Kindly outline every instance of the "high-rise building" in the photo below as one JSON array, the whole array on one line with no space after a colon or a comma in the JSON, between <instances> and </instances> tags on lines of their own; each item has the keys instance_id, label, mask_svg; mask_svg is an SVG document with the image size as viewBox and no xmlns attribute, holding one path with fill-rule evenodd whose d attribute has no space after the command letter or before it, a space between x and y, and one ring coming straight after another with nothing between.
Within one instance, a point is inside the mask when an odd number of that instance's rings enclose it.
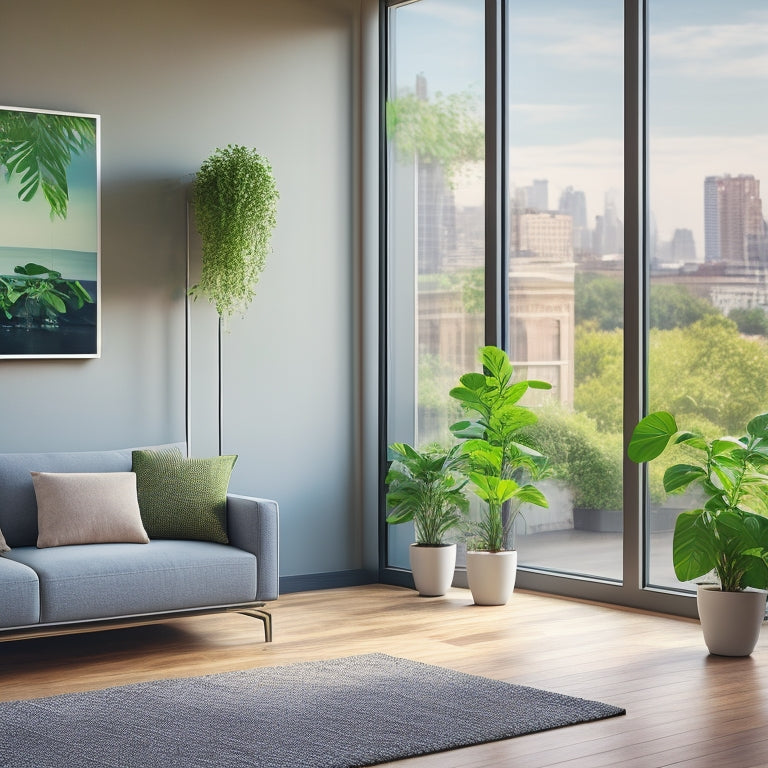
<instances>
[{"instance_id":1,"label":"high-rise building","mask_svg":"<svg viewBox=\"0 0 768 768\"><path fill-rule=\"evenodd\" d=\"M548 180L544 179L534 179L532 185L525 188L526 198L526 208L533 209L539 211L545 211L549 210L548 185Z\"/></svg>"},{"instance_id":2,"label":"high-rise building","mask_svg":"<svg viewBox=\"0 0 768 768\"><path fill-rule=\"evenodd\" d=\"M706 177L704 181L705 251L705 261L721 261L732 264L746 264L755 263L766 257L766 237L760 195L760 182L752 175L741 175L734 177L727 175L718 177Z\"/></svg>"},{"instance_id":3,"label":"high-rise building","mask_svg":"<svg viewBox=\"0 0 768 768\"><path fill-rule=\"evenodd\" d=\"M573 262L572 220L570 216L553 212L537 212L527 211L513 215L511 225L511 248L514 256L525 255L534 256L543 261Z\"/></svg>"},{"instance_id":4,"label":"high-rise building","mask_svg":"<svg viewBox=\"0 0 768 768\"><path fill-rule=\"evenodd\" d=\"M670 252L671 261L679 263L692 263L696 261L696 252L693 233L690 229L675 229L671 243Z\"/></svg>"},{"instance_id":5,"label":"high-rise building","mask_svg":"<svg viewBox=\"0 0 768 768\"><path fill-rule=\"evenodd\" d=\"M704 183L704 226L705 248L705 262L716 262L721 260L719 203L720 191L720 181L719 177L710 176L705 178Z\"/></svg>"},{"instance_id":6,"label":"high-rise building","mask_svg":"<svg viewBox=\"0 0 768 768\"><path fill-rule=\"evenodd\" d=\"M605 208L603 216L597 216L593 239L593 246L596 253L602 255L609 255L624 254L624 230L623 223L619 216L618 195L614 189L605 193Z\"/></svg>"},{"instance_id":7,"label":"high-rise building","mask_svg":"<svg viewBox=\"0 0 768 768\"><path fill-rule=\"evenodd\" d=\"M583 253L591 251L591 234L587 225L587 216L586 197L584 191L576 190L571 186L567 186L561 194L558 209L561 214L565 214L571 217L573 224L573 245L575 253Z\"/></svg>"}]
</instances>

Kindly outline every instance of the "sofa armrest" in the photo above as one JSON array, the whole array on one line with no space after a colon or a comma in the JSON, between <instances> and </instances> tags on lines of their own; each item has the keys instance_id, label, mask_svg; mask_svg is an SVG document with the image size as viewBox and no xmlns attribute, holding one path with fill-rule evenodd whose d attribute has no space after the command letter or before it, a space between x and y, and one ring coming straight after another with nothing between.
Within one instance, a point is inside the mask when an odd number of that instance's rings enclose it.
<instances>
[{"instance_id":1,"label":"sofa armrest","mask_svg":"<svg viewBox=\"0 0 768 768\"><path fill-rule=\"evenodd\" d=\"M278 545L279 539L279 513L277 501L231 494L227 494L227 525L230 544L255 555L257 559L257 600L276 600L279 593Z\"/></svg>"}]
</instances>

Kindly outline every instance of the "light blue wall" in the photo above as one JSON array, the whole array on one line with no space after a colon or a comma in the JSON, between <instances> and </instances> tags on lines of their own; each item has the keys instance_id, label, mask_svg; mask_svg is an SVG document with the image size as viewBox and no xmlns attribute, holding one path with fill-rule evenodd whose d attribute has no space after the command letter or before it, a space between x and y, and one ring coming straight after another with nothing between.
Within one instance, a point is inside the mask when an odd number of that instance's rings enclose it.
<instances>
[{"instance_id":1,"label":"light blue wall","mask_svg":"<svg viewBox=\"0 0 768 768\"><path fill-rule=\"evenodd\" d=\"M375 523L362 517L361 445L375 439L375 419L368 424L364 412L370 405L372 372L362 373L360 206L360 5L356 0L137 0L119 5L96 0L28 0L3 7L0 104L97 113L102 119L102 358L82 361L0 361L0 384L3 406L0 451L95 449L184 439L184 349L185 203L193 173L215 148L234 142L254 147L271 160L281 195L273 249L248 316L234 319L223 343L225 382L224 451L240 455L230 488L236 492L277 498L281 507L281 574L286 576L358 569L373 562ZM198 301L193 312L193 451L197 456L215 452L215 315ZM193 262L200 257L193 240Z\"/></svg>"}]
</instances>

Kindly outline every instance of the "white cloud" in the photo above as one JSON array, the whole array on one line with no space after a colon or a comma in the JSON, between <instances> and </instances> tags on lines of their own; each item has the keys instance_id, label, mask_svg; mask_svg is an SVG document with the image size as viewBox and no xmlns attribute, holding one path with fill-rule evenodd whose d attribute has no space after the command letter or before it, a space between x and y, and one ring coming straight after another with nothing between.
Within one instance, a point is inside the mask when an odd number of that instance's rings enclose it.
<instances>
[{"instance_id":1,"label":"white cloud","mask_svg":"<svg viewBox=\"0 0 768 768\"><path fill-rule=\"evenodd\" d=\"M570 13L555 19L550 16L532 16L516 18L512 26L513 46L517 48L516 56L524 55L526 51L537 57L545 56L556 62L560 68L570 72L614 67L623 61L623 29L619 20L612 22L577 13Z\"/></svg>"},{"instance_id":2,"label":"white cloud","mask_svg":"<svg viewBox=\"0 0 768 768\"><path fill-rule=\"evenodd\" d=\"M436 20L443 24L456 27L458 29L468 26L475 27L484 25L484 8L483 4L461 3L449 0L432 0L427 3L417 2L405 7L409 16L416 16Z\"/></svg>"},{"instance_id":3,"label":"white cloud","mask_svg":"<svg viewBox=\"0 0 768 768\"><path fill-rule=\"evenodd\" d=\"M649 56L653 69L673 70L683 74L700 78L757 78L765 80L768 69L768 52L765 47L768 36L768 20L752 23L709 25L689 25L651 34Z\"/></svg>"},{"instance_id":4,"label":"white cloud","mask_svg":"<svg viewBox=\"0 0 768 768\"><path fill-rule=\"evenodd\" d=\"M509 107L511 118L514 122L515 115L519 115L529 123L535 125L558 123L564 120L571 119L588 111L588 107L584 105L524 103L511 103Z\"/></svg>"}]
</instances>

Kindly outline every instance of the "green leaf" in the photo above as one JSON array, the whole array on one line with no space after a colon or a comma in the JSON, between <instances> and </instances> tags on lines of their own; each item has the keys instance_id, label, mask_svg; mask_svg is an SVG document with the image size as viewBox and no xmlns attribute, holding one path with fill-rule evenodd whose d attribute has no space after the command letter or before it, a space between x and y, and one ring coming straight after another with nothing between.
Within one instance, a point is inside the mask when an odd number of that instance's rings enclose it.
<instances>
[{"instance_id":1,"label":"green leaf","mask_svg":"<svg viewBox=\"0 0 768 768\"><path fill-rule=\"evenodd\" d=\"M723 437L712 440L711 447L712 454L718 456L731 453L735 450L744 448L744 444L735 438L729 437Z\"/></svg>"},{"instance_id":2,"label":"green leaf","mask_svg":"<svg viewBox=\"0 0 768 768\"><path fill-rule=\"evenodd\" d=\"M460 379L461 384L468 389L475 391L482 391L486 386L486 377L481 373L475 372L471 372L461 376Z\"/></svg>"},{"instance_id":3,"label":"green leaf","mask_svg":"<svg viewBox=\"0 0 768 768\"><path fill-rule=\"evenodd\" d=\"M470 479L478 496L492 506L499 507L507 500L515 497L520 487L514 480L501 478L493 476L487 476L477 472L470 472Z\"/></svg>"},{"instance_id":4,"label":"green leaf","mask_svg":"<svg viewBox=\"0 0 768 768\"><path fill-rule=\"evenodd\" d=\"M386 522L390 524L402 524L413 520L414 514L412 508L405 508L392 513L386 517Z\"/></svg>"},{"instance_id":5,"label":"green leaf","mask_svg":"<svg viewBox=\"0 0 768 768\"><path fill-rule=\"evenodd\" d=\"M33 276L47 274L49 269L41 265L33 263L28 263L25 265L19 265L14 268L14 273L22 275Z\"/></svg>"},{"instance_id":6,"label":"green leaf","mask_svg":"<svg viewBox=\"0 0 768 768\"><path fill-rule=\"evenodd\" d=\"M457 438L464 439L481 439L485 436L486 429L483 425L476 422L472 422L465 420L451 425L449 429Z\"/></svg>"},{"instance_id":7,"label":"green leaf","mask_svg":"<svg viewBox=\"0 0 768 768\"><path fill-rule=\"evenodd\" d=\"M546 508L549 506L547 498L536 486L530 485L521 486L515 496L521 503L529 503Z\"/></svg>"},{"instance_id":8,"label":"green leaf","mask_svg":"<svg viewBox=\"0 0 768 768\"><path fill-rule=\"evenodd\" d=\"M768 518L761 515L749 513L745 513L742 522L746 545L752 547L760 548L768 551Z\"/></svg>"},{"instance_id":9,"label":"green leaf","mask_svg":"<svg viewBox=\"0 0 768 768\"><path fill-rule=\"evenodd\" d=\"M59 295L52 291L49 291L40 295L40 301L54 309L57 312L63 314L67 311L66 305Z\"/></svg>"},{"instance_id":10,"label":"green leaf","mask_svg":"<svg viewBox=\"0 0 768 768\"><path fill-rule=\"evenodd\" d=\"M742 586L765 590L768 589L768 551L757 549L745 551L745 570L742 579Z\"/></svg>"},{"instance_id":11,"label":"green leaf","mask_svg":"<svg viewBox=\"0 0 768 768\"><path fill-rule=\"evenodd\" d=\"M497 379L501 387L506 386L510 379L513 373L513 367L506 352L495 346L484 346L480 351L482 365L489 373L493 378Z\"/></svg>"},{"instance_id":12,"label":"green leaf","mask_svg":"<svg viewBox=\"0 0 768 768\"><path fill-rule=\"evenodd\" d=\"M664 451L670 440L678 431L674 417L669 412L659 411L647 415L637 424L630 439L627 452L630 459L638 463L646 462L656 458Z\"/></svg>"},{"instance_id":13,"label":"green leaf","mask_svg":"<svg viewBox=\"0 0 768 768\"><path fill-rule=\"evenodd\" d=\"M682 582L690 581L704 575L714 569L717 564L718 551L714 540L712 528L707 523L708 516L701 508L680 513L676 521L673 537L673 564L676 576Z\"/></svg>"},{"instance_id":14,"label":"green leaf","mask_svg":"<svg viewBox=\"0 0 768 768\"><path fill-rule=\"evenodd\" d=\"M747 433L754 437L768 439L768 413L762 413L749 421L747 425Z\"/></svg>"},{"instance_id":15,"label":"green leaf","mask_svg":"<svg viewBox=\"0 0 768 768\"><path fill-rule=\"evenodd\" d=\"M667 493L671 493L680 492L693 482L707 476L706 471L702 468L694 465L680 464L669 467L665 472L663 480L664 488Z\"/></svg>"},{"instance_id":16,"label":"green leaf","mask_svg":"<svg viewBox=\"0 0 768 768\"><path fill-rule=\"evenodd\" d=\"M674 444L684 444L695 449L706 452L708 449L708 444L702 436L694 433L686 432L681 432L674 438Z\"/></svg>"},{"instance_id":17,"label":"green leaf","mask_svg":"<svg viewBox=\"0 0 768 768\"><path fill-rule=\"evenodd\" d=\"M501 392L502 407L506 407L513 406L524 396L530 386L527 381L522 381L509 386Z\"/></svg>"},{"instance_id":18,"label":"green leaf","mask_svg":"<svg viewBox=\"0 0 768 768\"><path fill-rule=\"evenodd\" d=\"M450 390L449 396L459 401L473 406L478 404L482 405L482 400L479 394L474 390L462 386L460 387L456 387Z\"/></svg>"}]
</instances>

